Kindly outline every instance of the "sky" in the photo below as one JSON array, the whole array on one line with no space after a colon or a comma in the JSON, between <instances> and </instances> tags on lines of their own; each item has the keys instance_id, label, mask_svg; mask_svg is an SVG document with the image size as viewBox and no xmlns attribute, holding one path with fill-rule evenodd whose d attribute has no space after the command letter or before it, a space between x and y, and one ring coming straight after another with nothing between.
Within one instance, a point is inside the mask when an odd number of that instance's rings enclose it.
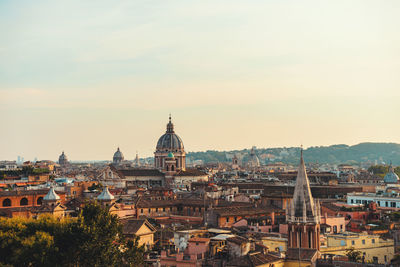
<instances>
[{"instance_id":1,"label":"sky","mask_svg":"<svg viewBox=\"0 0 400 267\"><path fill-rule=\"evenodd\" d=\"M0 6L0 160L15 160L19 154L27 160L35 158L56 160L63 149L70 160L110 160L119 145L126 159L134 159L136 152L142 157L152 156L159 137L164 133L171 112L176 132L183 140L186 151L231 150L253 147L313 146L367 142L400 142L399 106L400 92L400 0L334 0L295 1L283 0L244 1L228 0L175 1L171 0L86 1L82 0L48 1L13 1L1 0Z\"/></svg>"}]
</instances>

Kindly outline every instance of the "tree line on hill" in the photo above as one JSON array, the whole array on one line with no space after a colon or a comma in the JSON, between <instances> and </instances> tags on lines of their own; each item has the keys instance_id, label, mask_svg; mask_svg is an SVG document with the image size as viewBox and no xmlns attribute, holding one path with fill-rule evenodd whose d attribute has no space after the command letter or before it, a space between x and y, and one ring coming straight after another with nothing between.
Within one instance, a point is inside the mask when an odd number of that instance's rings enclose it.
<instances>
[{"instance_id":1,"label":"tree line on hill","mask_svg":"<svg viewBox=\"0 0 400 267\"><path fill-rule=\"evenodd\" d=\"M303 151L306 162L311 163L346 164L351 164L356 165L363 162L368 162L382 164L383 162L388 165L391 161L395 165L400 165L400 144L392 143L362 143L352 146L345 145L319 146L309 147ZM258 156L262 164L266 164L274 162L281 162L289 164L298 164L300 152L300 147L281 147L279 148L259 148L255 150L256 155ZM250 149L242 149L244 150L222 151L217 151L191 152L187 153L187 158L192 161L201 160L205 163L226 162L230 162L234 154L240 155L243 162L247 162L249 158Z\"/></svg>"}]
</instances>

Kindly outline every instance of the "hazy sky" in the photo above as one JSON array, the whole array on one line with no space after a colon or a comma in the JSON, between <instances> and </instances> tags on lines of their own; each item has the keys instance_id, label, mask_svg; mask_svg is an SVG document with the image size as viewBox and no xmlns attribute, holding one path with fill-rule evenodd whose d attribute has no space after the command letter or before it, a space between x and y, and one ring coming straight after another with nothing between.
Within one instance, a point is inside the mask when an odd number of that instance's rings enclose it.
<instances>
[{"instance_id":1,"label":"hazy sky","mask_svg":"<svg viewBox=\"0 0 400 267\"><path fill-rule=\"evenodd\" d=\"M0 159L15 159L19 154L28 159L56 159L63 149L70 160L110 159L119 145L126 159L133 159L137 150L140 156L152 156L158 137L164 133L169 113L172 113L176 131L182 138L187 152L212 149L225 150L258 147L331 145L340 143L353 144L366 141L400 142L400 1L337 0L293 1L280 0L240 1L229 0L173 1L164 0L154 1L85 1L81 0L51 1L3 1L0 6Z\"/></svg>"}]
</instances>

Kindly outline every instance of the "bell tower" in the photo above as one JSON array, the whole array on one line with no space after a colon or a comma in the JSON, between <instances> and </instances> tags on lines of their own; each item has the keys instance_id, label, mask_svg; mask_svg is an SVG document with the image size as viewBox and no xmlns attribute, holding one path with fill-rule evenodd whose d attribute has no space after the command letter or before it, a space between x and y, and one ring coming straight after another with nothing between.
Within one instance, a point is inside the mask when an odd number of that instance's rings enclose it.
<instances>
[{"instance_id":1,"label":"bell tower","mask_svg":"<svg viewBox=\"0 0 400 267\"><path fill-rule=\"evenodd\" d=\"M319 201L314 200L311 193L309 182L303 157L303 150L301 150L301 155L293 198L286 212L288 227L288 248L320 249L320 206Z\"/></svg>"}]
</instances>

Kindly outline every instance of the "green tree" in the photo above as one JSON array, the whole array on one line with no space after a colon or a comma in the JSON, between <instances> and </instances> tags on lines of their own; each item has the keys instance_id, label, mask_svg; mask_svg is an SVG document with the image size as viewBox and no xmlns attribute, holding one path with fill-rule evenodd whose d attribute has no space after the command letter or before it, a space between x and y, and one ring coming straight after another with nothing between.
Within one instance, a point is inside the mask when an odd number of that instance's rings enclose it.
<instances>
[{"instance_id":1,"label":"green tree","mask_svg":"<svg viewBox=\"0 0 400 267\"><path fill-rule=\"evenodd\" d=\"M116 215L111 215L108 210L95 203L88 203L83 209L78 218L65 218L60 220L48 215L41 216L37 219L13 218L0 218L0 266L8 265L13 266L140 266L143 262L144 247L138 245L138 240L129 241L123 238L121 225Z\"/></svg>"},{"instance_id":2,"label":"green tree","mask_svg":"<svg viewBox=\"0 0 400 267\"><path fill-rule=\"evenodd\" d=\"M354 249L356 248L352 247L348 249L346 249L346 256L347 256L349 261L354 262L360 262L362 259L362 255L361 251L359 251Z\"/></svg>"},{"instance_id":3,"label":"green tree","mask_svg":"<svg viewBox=\"0 0 400 267\"><path fill-rule=\"evenodd\" d=\"M122 265L129 267L141 266L144 264L144 260L143 255L145 251L144 246L139 246L138 242L139 238L137 237L133 240L129 240L126 242L125 249L123 252L123 261Z\"/></svg>"}]
</instances>

